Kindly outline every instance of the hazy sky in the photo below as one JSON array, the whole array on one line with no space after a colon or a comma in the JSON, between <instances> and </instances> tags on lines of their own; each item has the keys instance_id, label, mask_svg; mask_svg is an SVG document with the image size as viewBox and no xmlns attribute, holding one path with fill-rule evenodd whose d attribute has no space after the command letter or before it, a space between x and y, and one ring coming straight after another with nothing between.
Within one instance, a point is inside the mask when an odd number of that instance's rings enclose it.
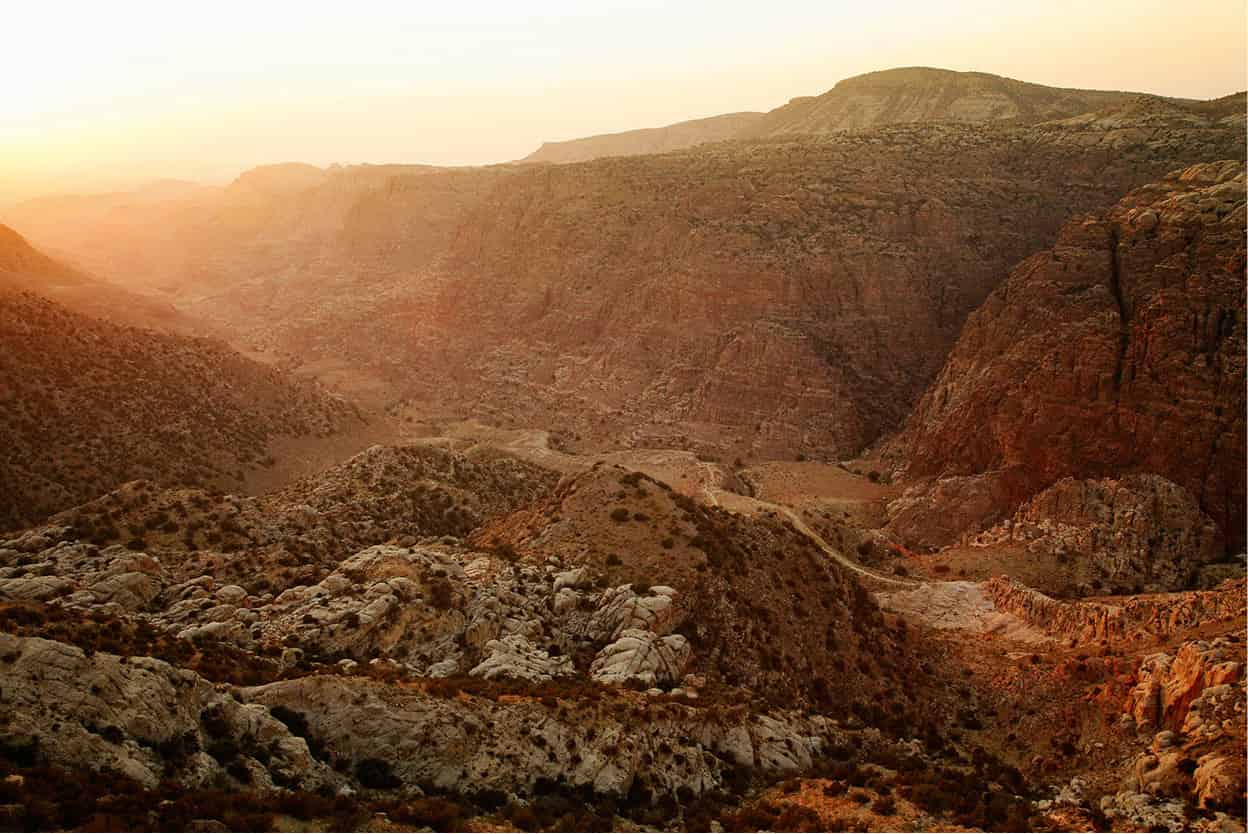
<instances>
[{"instance_id":1,"label":"hazy sky","mask_svg":"<svg viewBox=\"0 0 1248 834\"><path fill-rule=\"evenodd\" d=\"M565 139L735 111L772 109L794 96L819 94L844 77L894 66L924 65L989 72L1051 85L1136 90L1203 99L1248 88L1244 0L961 0L858 0L565 2L561 0L287 3L266 2L158 3L43 0L6 6L0 61L0 204L42 190L90 190L165 176L222 180L252 165L281 161L487 163L523 157L545 140Z\"/></svg>"}]
</instances>

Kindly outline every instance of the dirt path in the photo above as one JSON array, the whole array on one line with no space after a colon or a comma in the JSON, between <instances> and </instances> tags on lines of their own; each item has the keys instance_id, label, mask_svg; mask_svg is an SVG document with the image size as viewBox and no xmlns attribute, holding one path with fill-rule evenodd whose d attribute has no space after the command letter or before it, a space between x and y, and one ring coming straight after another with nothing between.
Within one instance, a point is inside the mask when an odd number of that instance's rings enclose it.
<instances>
[{"instance_id":1,"label":"dirt path","mask_svg":"<svg viewBox=\"0 0 1248 834\"><path fill-rule=\"evenodd\" d=\"M795 529L804 535L823 551L827 556L844 568L876 584L891 588L916 588L925 583L915 580L907 580L885 575L872 570L850 559L827 543L819 534L809 527L799 515L790 508L781 505L755 499L747 499L758 507L776 512L790 521Z\"/></svg>"}]
</instances>

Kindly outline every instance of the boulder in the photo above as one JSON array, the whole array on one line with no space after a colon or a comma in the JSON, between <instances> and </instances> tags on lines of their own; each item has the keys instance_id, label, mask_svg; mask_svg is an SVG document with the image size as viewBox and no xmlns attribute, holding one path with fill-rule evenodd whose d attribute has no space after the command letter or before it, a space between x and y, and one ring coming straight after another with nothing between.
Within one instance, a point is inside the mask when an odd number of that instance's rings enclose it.
<instances>
[{"instance_id":1,"label":"boulder","mask_svg":"<svg viewBox=\"0 0 1248 834\"><path fill-rule=\"evenodd\" d=\"M486 659L470 670L470 675L487 679L510 679L540 682L575 674L575 669L570 658L561 656L551 657L547 651L535 648L524 635L512 635L501 639L488 641L485 648Z\"/></svg>"},{"instance_id":2,"label":"boulder","mask_svg":"<svg viewBox=\"0 0 1248 834\"><path fill-rule=\"evenodd\" d=\"M660 636L654 632L637 629L625 629L616 640L601 650L591 664L590 673L593 679L603 683L614 684L639 683L649 686L673 686L681 680L692 653L687 639L680 635Z\"/></svg>"}]
</instances>

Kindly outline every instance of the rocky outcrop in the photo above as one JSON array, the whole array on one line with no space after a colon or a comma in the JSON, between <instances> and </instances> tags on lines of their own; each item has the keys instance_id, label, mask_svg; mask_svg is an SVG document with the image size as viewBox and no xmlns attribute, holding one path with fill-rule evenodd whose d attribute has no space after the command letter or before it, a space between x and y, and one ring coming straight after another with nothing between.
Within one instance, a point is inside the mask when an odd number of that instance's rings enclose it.
<instances>
[{"instance_id":1,"label":"rocky outcrop","mask_svg":"<svg viewBox=\"0 0 1248 834\"><path fill-rule=\"evenodd\" d=\"M524 635L516 634L497 640L491 640L485 646L485 659L471 670L471 675L489 680L501 679L541 682L575 674L575 670L570 659L566 657L551 657L547 651L535 649Z\"/></svg>"},{"instance_id":2,"label":"rocky outcrop","mask_svg":"<svg viewBox=\"0 0 1248 834\"><path fill-rule=\"evenodd\" d=\"M1156 475L1136 475L1118 479L1092 480L1063 479L1024 504L1011 519L970 539L973 546L1022 545L1032 558L1056 560L1078 574L1089 573L1110 586L1132 591L1175 591L1193 586L1204 566L1222 559L1225 551L1222 534L1186 490Z\"/></svg>"},{"instance_id":3,"label":"rocky outcrop","mask_svg":"<svg viewBox=\"0 0 1248 834\"><path fill-rule=\"evenodd\" d=\"M1137 673L1138 682L1124 705L1125 721L1143 734L1154 734L1147 750L1137 757L1123 786L1126 795L1136 794L1173 799L1193 798L1198 808L1236 813L1243 810L1245 798L1245 764L1244 753L1246 692L1244 678L1244 647L1241 639L1218 638L1211 641L1185 642L1175 654L1160 653L1143 659Z\"/></svg>"},{"instance_id":4,"label":"rocky outcrop","mask_svg":"<svg viewBox=\"0 0 1248 834\"><path fill-rule=\"evenodd\" d=\"M983 587L998 610L1012 614L1032 626L1058 638L1084 642L1133 638L1145 635L1165 636L1204 622L1227 621L1242 614L1245 606L1245 585L1243 581L1228 581L1214 590L1128 597L1120 604L1080 601L1071 602L1056 600L1007 577L989 579Z\"/></svg>"},{"instance_id":5,"label":"rocky outcrop","mask_svg":"<svg viewBox=\"0 0 1248 834\"><path fill-rule=\"evenodd\" d=\"M710 711L677 704L646 706L644 698L596 708L563 698L553 707L531 698L494 699L477 697L435 698L412 688L396 691L370 681L329 676L279 682L239 693L244 701L284 707L305 716L310 734L338 756L357 762L370 757L386 762L398 783L469 794L489 789L529 796L542 781L569 789L586 788L620 798L636 785L659 797L702 794L723 787L737 768L776 773L796 773L840 734L834 724L820 717L803 718L786 713L752 716L746 711ZM636 709L646 716L644 722L634 719Z\"/></svg>"},{"instance_id":6,"label":"rocky outcrop","mask_svg":"<svg viewBox=\"0 0 1248 834\"><path fill-rule=\"evenodd\" d=\"M680 611L672 602L677 595L675 589L665 586L656 586L639 595L630 585L622 585L605 592L590 624L591 633L602 639L615 639L627 630L638 630L651 632L661 636L668 634L677 623Z\"/></svg>"},{"instance_id":7,"label":"rocky outcrop","mask_svg":"<svg viewBox=\"0 0 1248 834\"><path fill-rule=\"evenodd\" d=\"M629 628L621 632L615 641L602 649L595 658L590 668L590 676L599 682L613 684L639 683L648 687L670 687L681 681L692 653L687 639L681 635L658 636L655 632Z\"/></svg>"},{"instance_id":8,"label":"rocky outcrop","mask_svg":"<svg viewBox=\"0 0 1248 834\"><path fill-rule=\"evenodd\" d=\"M1219 640L1211 643L1199 642L1186 642L1176 654L1160 653L1142 659L1137 675L1138 683L1129 696L1124 709L1133 719L1139 731L1178 730L1192 730L1210 720L1214 720L1213 715L1193 718L1193 705L1209 688L1238 683L1243 677L1242 647ZM1217 701L1217 694L1211 694L1210 702ZM1203 709L1197 708L1194 715L1199 716Z\"/></svg>"},{"instance_id":9,"label":"rocky outcrop","mask_svg":"<svg viewBox=\"0 0 1248 834\"><path fill-rule=\"evenodd\" d=\"M541 782L621 797L637 784L659 796L698 795L724 787L738 769L776 775L800 773L831 743L843 743L844 732L828 719L782 712L754 715L745 710L699 709L677 704L647 705L644 695L598 708L571 699L548 705L530 698L440 697L359 677L314 676L222 693L197 675L151 658L91 654L59 642L0 634L0 742L9 756L20 750L30 761L73 769L88 762L98 770L123 775L152 788L165 781L189 788L219 786L265 791L284 789L340 791L360 784L419 793L421 788L473 795L488 789L529 796Z\"/></svg>"},{"instance_id":10,"label":"rocky outcrop","mask_svg":"<svg viewBox=\"0 0 1248 834\"><path fill-rule=\"evenodd\" d=\"M100 653L87 654L77 647L38 638L20 638L0 632L0 742L7 751L21 747L34 762L69 768L85 767L120 774L153 789L165 778L193 788L222 782L265 790L291 788L336 790L344 782L334 771L311 755L307 744L262 707L240 702L197 675L149 657L124 658Z\"/></svg>"},{"instance_id":11,"label":"rocky outcrop","mask_svg":"<svg viewBox=\"0 0 1248 834\"><path fill-rule=\"evenodd\" d=\"M1183 487L1221 528L1231 548L1243 547L1245 523L1245 396L1242 383L1245 371L1245 177L1243 163L1229 161L1191 167L1132 193L1107 212L1067 223L1054 248L1025 260L970 319L944 367L891 447L898 458L898 475L917 481L955 477L986 482L979 492L999 497L979 526L1001 520L1025 500L1065 476L1087 480L1136 472L1157 474ZM945 533L935 507L928 513L902 516L890 528L898 538L922 538L930 528Z\"/></svg>"}]
</instances>

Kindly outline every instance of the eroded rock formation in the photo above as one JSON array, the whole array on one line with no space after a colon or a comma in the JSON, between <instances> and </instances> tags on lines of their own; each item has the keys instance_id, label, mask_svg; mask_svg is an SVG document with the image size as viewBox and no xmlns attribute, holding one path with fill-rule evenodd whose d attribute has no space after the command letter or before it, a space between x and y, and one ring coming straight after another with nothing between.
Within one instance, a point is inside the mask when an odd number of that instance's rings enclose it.
<instances>
[{"instance_id":1,"label":"eroded rock formation","mask_svg":"<svg viewBox=\"0 0 1248 834\"><path fill-rule=\"evenodd\" d=\"M973 493L988 494L979 524L998 521L1029 497L1063 477L1096 478L1131 472L1159 474L1186 489L1222 530L1231 548L1243 547L1245 517L1245 399L1243 381L1245 369L1245 179L1243 163L1230 161L1191 167L1132 193L1108 212L1067 223L1054 248L1025 260L970 319L941 373L919 403L893 447L900 457L899 472L913 480L959 477ZM893 523L898 536L947 544L949 533L934 506L928 513L913 513Z\"/></svg>"}]
</instances>

